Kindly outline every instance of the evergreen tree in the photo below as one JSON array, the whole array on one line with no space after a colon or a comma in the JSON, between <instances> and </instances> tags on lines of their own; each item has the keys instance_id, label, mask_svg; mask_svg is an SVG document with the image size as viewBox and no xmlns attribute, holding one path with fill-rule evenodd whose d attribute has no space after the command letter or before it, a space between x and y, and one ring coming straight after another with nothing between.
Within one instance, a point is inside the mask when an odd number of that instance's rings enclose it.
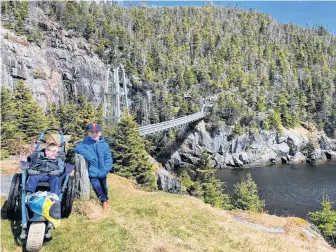
<instances>
[{"instance_id":1,"label":"evergreen tree","mask_svg":"<svg viewBox=\"0 0 336 252\"><path fill-rule=\"evenodd\" d=\"M225 209L229 209L231 208L229 196L222 191L223 182L216 178L214 174L216 170L213 168L211 166L210 156L205 149L202 151L202 155L199 166L196 170L194 175L195 177L194 181L192 181L187 171L182 172L181 177L182 184L185 186L188 193L193 196L199 197L203 197L205 203L209 203L213 206Z\"/></svg>"},{"instance_id":2,"label":"evergreen tree","mask_svg":"<svg viewBox=\"0 0 336 252\"><path fill-rule=\"evenodd\" d=\"M273 127L274 128L280 132L282 132L282 128L281 117L276 111L273 111L271 114L270 120L271 124Z\"/></svg>"},{"instance_id":3,"label":"evergreen tree","mask_svg":"<svg viewBox=\"0 0 336 252\"><path fill-rule=\"evenodd\" d=\"M16 109L15 102L13 98L13 93L9 90L2 87L0 91L1 99L1 153L2 158L4 154L4 150L6 150L8 154L16 154L18 149L18 145L23 137L19 129L18 120L18 112Z\"/></svg>"},{"instance_id":4,"label":"evergreen tree","mask_svg":"<svg viewBox=\"0 0 336 252\"><path fill-rule=\"evenodd\" d=\"M75 137L76 135L75 126L74 122L75 122L77 110L77 106L74 104L70 104L66 105L61 105L59 109L59 115L60 127L62 127L66 133L76 138L77 139L79 139Z\"/></svg>"},{"instance_id":5,"label":"evergreen tree","mask_svg":"<svg viewBox=\"0 0 336 252\"><path fill-rule=\"evenodd\" d=\"M152 190L158 189L157 188L155 176L152 170L152 166L148 159L148 155L145 149L145 145L143 140L139 134L138 127L133 118L126 109L123 116L117 124L112 134L112 150L114 161L114 171L119 175L129 178L136 179L138 183L147 189Z\"/></svg>"},{"instance_id":6,"label":"evergreen tree","mask_svg":"<svg viewBox=\"0 0 336 252\"><path fill-rule=\"evenodd\" d=\"M234 208L245 210L248 210L258 212L262 211L264 206L264 201L259 199L257 186L255 182L253 180L249 171L246 177L242 179L241 183L239 183L234 186L234 190L232 195L231 198L231 202Z\"/></svg>"},{"instance_id":7,"label":"evergreen tree","mask_svg":"<svg viewBox=\"0 0 336 252\"><path fill-rule=\"evenodd\" d=\"M210 157L206 150L203 150L202 154L200 167L196 170L197 174L197 180L201 183L204 193L203 195L205 203L209 203L213 206L225 209L229 209L231 208L229 196L227 194L223 193L222 188L223 182L216 178L214 174L216 170L211 166Z\"/></svg>"},{"instance_id":8,"label":"evergreen tree","mask_svg":"<svg viewBox=\"0 0 336 252\"><path fill-rule=\"evenodd\" d=\"M100 104L99 105L97 109L96 117L97 119L96 118L97 123L102 124L100 125L104 125L103 109L103 105L102 103Z\"/></svg>"},{"instance_id":9,"label":"evergreen tree","mask_svg":"<svg viewBox=\"0 0 336 252\"><path fill-rule=\"evenodd\" d=\"M18 114L18 127L22 134L23 132L23 139L27 142L31 140L31 138L39 135L41 131L47 127L47 121L44 113L37 103L32 97L32 95L29 89L23 81L18 82L14 93L14 97L16 104L15 109Z\"/></svg>"},{"instance_id":10,"label":"evergreen tree","mask_svg":"<svg viewBox=\"0 0 336 252\"><path fill-rule=\"evenodd\" d=\"M190 176L188 172L194 173L190 169L189 171L185 170L184 169L180 175L180 179L183 187L182 190L185 190L190 195L198 198L202 198L204 193L201 185L198 181L194 181Z\"/></svg>"},{"instance_id":11,"label":"evergreen tree","mask_svg":"<svg viewBox=\"0 0 336 252\"><path fill-rule=\"evenodd\" d=\"M336 231L336 211L332 210L333 202L330 201L327 195L326 195L321 203L322 207L321 211L311 212L308 214L311 220L318 228L321 232L324 237L330 242L333 241L333 245L335 245Z\"/></svg>"},{"instance_id":12,"label":"evergreen tree","mask_svg":"<svg viewBox=\"0 0 336 252\"><path fill-rule=\"evenodd\" d=\"M266 111L267 107L265 98L264 96L260 96L258 101L257 106L258 111L262 112Z\"/></svg>"},{"instance_id":13,"label":"evergreen tree","mask_svg":"<svg viewBox=\"0 0 336 252\"><path fill-rule=\"evenodd\" d=\"M47 107L46 114L48 126L50 128L59 128L60 126L60 113L59 109L56 104L53 103Z\"/></svg>"},{"instance_id":14,"label":"evergreen tree","mask_svg":"<svg viewBox=\"0 0 336 252\"><path fill-rule=\"evenodd\" d=\"M74 138L77 139L81 139L87 136L87 127L90 123L98 121L97 120L97 112L92 103L88 101L86 97L82 96L79 101L75 115L75 119L73 123Z\"/></svg>"}]
</instances>

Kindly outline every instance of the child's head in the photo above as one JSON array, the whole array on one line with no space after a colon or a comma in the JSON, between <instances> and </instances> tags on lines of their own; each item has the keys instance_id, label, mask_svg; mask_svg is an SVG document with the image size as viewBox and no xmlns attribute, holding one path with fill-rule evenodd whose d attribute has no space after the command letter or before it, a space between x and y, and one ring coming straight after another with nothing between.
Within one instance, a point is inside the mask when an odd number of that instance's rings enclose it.
<instances>
[{"instance_id":1,"label":"child's head","mask_svg":"<svg viewBox=\"0 0 336 252\"><path fill-rule=\"evenodd\" d=\"M49 159L56 159L58 155L58 153L57 153L59 149L58 145L54 143L52 143L48 145L45 150L46 157Z\"/></svg>"},{"instance_id":2,"label":"child's head","mask_svg":"<svg viewBox=\"0 0 336 252\"><path fill-rule=\"evenodd\" d=\"M102 134L102 130L100 125L96 123L92 123L88 125L88 129L89 133L88 134L91 138L92 140L97 141L98 141L100 137Z\"/></svg>"}]
</instances>

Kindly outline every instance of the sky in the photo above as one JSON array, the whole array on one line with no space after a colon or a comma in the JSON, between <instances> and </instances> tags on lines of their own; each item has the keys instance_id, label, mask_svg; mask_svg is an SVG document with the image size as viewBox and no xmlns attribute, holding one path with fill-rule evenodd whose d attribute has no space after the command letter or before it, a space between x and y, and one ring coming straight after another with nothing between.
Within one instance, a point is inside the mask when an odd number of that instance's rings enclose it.
<instances>
[{"instance_id":1,"label":"sky","mask_svg":"<svg viewBox=\"0 0 336 252\"><path fill-rule=\"evenodd\" d=\"M145 3L151 6L186 6L191 5L202 6L210 2L216 5L225 6L236 6L244 10L248 10L251 8L263 13L268 13L277 21L281 23L289 23L291 22L296 25L303 27L309 26L310 27L318 25L323 25L328 31L336 36L336 1L218 1L214 0L210 1L159 1L161 0L153 1L140 1L142 0L129 1L117 0L118 3L126 5L133 4L131 5L136 5L140 3Z\"/></svg>"}]
</instances>

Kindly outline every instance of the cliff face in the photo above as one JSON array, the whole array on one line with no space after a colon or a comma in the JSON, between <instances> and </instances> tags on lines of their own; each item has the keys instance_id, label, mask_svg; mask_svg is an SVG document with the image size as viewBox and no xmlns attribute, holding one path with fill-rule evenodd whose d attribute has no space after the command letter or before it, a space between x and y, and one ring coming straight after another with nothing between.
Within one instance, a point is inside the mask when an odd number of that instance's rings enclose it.
<instances>
[{"instance_id":1,"label":"cliff face","mask_svg":"<svg viewBox=\"0 0 336 252\"><path fill-rule=\"evenodd\" d=\"M48 103L66 103L77 100L80 96L84 95L96 105L101 102L103 95L103 86L106 81L106 68L103 62L95 55L90 52L90 48L83 38L77 38L72 36L71 32L66 32L55 22L46 19L38 21L38 25L42 30L44 41L39 45L27 42L25 36L17 36L11 31L3 28L1 34L1 83L3 87L13 89L18 81L23 80L30 88L35 99L37 100L41 107L46 108Z\"/></svg>"},{"instance_id":2,"label":"cliff face","mask_svg":"<svg viewBox=\"0 0 336 252\"><path fill-rule=\"evenodd\" d=\"M308 162L315 165L328 159L336 159L336 144L323 133L315 130L312 132L302 127L294 129L284 129L282 135L277 132L259 130L259 133L247 133L240 135L233 134L233 126L222 126L211 132L207 131L205 121L201 121L189 135L184 139L180 149L174 152L166 164L166 168L170 170L181 168L188 168L197 166L199 163L203 147L211 154L213 166L219 169L223 169L246 168L250 167L263 166L276 163L293 163Z\"/></svg>"},{"instance_id":3,"label":"cliff face","mask_svg":"<svg viewBox=\"0 0 336 252\"><path fill-rule=\"evenodd\" d=\"M45 109L49 103L63 104L76 102L83 94L96 106L102 102L104 85L106 81L107 66L91 51L91 47L84 38L78 36L72 31L66 31L56 22L51 20L40 10L35 6L25 24L25 31L38 27L42 38L41 43L30 43L25 36L18 36L13 31L3 28L0 35L1 43L1 86L13 89L18 81L24 80L31 90L39 105ZM220 169L225 168L246 167L283 162L302 162L306 161L317 163L326 158L336 158L335 145L324 135L320 135L313 140L316 146L309 147L312 137L306 132L297 132L290 130L284 130L284 134L280 136L277 132L271 132L261 131L257 134L245 134L238 136L233 135L233 127L223 126L212 132L206 130L205 124L201 122L184 140L181 148L173 154L165 167L171 169L194 166L198 164L202 147L206 148L211 153L214 166ZM150 90L139 91L134 88L130 90L130 96L133 100L133 107L144 121L148 122L151 94ZM34 27L29 23L35 23Z\"/></svg>"}]
</instances>

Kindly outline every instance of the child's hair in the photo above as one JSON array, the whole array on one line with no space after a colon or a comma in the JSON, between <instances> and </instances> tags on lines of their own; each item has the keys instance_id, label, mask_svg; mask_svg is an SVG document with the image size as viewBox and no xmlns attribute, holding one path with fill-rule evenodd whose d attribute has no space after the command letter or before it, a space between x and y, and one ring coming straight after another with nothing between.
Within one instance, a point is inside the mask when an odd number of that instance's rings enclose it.
<instances>
[{"instance_id":1,"label":"child's hair","mask_svg":"<svg viewBox=\"0 0 336 252\"><path fill-rule=\"evenodd\" d=\"M58 145L54 143L51 143L46 146L46 150L50 151L53 147L57 147L58 149Z\"/></svg>"}]
</instances>

